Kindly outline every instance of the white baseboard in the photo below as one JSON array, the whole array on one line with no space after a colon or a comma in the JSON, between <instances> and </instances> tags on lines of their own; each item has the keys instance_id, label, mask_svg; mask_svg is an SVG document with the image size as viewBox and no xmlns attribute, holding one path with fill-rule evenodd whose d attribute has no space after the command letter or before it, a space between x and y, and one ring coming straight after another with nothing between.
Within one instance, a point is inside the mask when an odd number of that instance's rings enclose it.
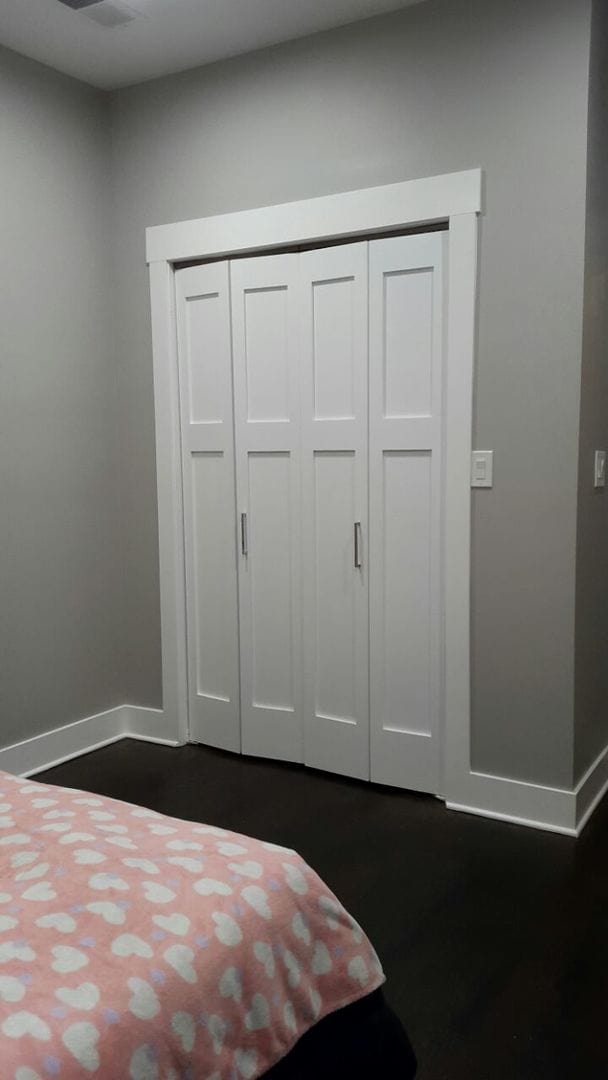
<instances>
[{"instance_id":1,"label":"white baseboard","mask_svg":"<svg viewBox=\"0 0 608 1080\"><path fill-rule=\"evenodd\" d=\"M128 705L123 707L126 711L126 726L125 735L143 741L149 741L171 746L180 746L180 741L167 736L167 719L163 710L154 708Z\"/></svg>"},{"instance_id":2,"label":"white baseboard","mask_svg":"<svg viewBox=\"0 0 608 1080\"><path fill-rule=\"evenodd\" d=\"M608 790L608 747L607 745L587 770L575 788L576 804L577 835L580 835L595 810Z\"/></svg>"},{"instance_id":3,"label":"white baseboard","mask_svg":"<svg viewBox=\"0 0 608 1080\"><path fill-rule=\"evenodd\" d=\"M579 836L608 789L608 745L597 757L573 790L548 787L471 771L455 798L448 798L445 803L448 809L575 837ZM31 776L126 737L171 746L180 746L179 740L167 738L167 719L163 710L124 704L0 749L0 770L22 776Z\"/></svg>"},{"instance_id":4,"label":"white baseboard","mask_svg":"<svg viewBox=\"0 0 608 1080\"><path fill-rule=\"evenodd\" d=\"M446 805L450 809L476 814L512 823L576 837L576 800L574 791L552 787L471 771L468 775L458 798L447 798Z\"/></svg>"},{"instance_id":5,"label":"white baseboard","mask_svg":"<svg viewBox=\"0 0 608 1080\"><path fill-rule=\"evenodd\" d=\"M166 737L163 726L164 718L163 711L139 706L121 705L0 749L0 769L16 775L30 776L127 737L174 746L180 745L177 741Z\"/></svg>"},{"instance_id":6,"label":"white baseboard","mask_svg":"<svg viewBox=\"0 0 608 1080\"><path fill-rule=\"evenodd\" d=\"M608 789L608 745L600 754L573 789L554 788L475 772L470 772L460 798L446 800L446 808L574 837L579 836Z\"/></svg>"}]
</instances>

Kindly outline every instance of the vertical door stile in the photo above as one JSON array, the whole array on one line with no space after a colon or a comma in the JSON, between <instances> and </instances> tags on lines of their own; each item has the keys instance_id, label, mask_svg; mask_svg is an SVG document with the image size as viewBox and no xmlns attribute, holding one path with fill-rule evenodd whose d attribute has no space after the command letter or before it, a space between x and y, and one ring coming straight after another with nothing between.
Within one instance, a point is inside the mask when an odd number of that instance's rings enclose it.
<instances>
[{"instance_id":1,"label":"vertical door stile","mask_svg":"<svg viewBox=\"0 0 608 1080\"><path fill-rule=\"evenodd\" d=\"M231 263L233 347L235 395L235 425L238 550L242 747L246 754L299 762L303 761L301 627L301 577L300 412L298 378L297 283L297 255L283 255L237 260Z\"/></svg>"},{"instance_id":2,"label":"vertical door stile","mask_svg":"<svg viewBox=\"0 0 608 1080\"><path fill-rule=\"evenodd\" d=\"M182 448L189 712L191 739L236 752L240 750L238 639L235 533L235 501L232 368L228 264L224 262L180 270L175 273L178 357Z\"/></svg>"},{"instance_id":3,"label":"vertical door stile","mask_svg":"<svg viewBox=\"0 0 608 1080\"><path fill-rule=\"evenodd\" d=\"M300 255L301 302L300 307L303 511L304 694L305 763L311 766L369 780L368 612L367 411L367 242L306 252Z\"/></svg>"}]
</instances>

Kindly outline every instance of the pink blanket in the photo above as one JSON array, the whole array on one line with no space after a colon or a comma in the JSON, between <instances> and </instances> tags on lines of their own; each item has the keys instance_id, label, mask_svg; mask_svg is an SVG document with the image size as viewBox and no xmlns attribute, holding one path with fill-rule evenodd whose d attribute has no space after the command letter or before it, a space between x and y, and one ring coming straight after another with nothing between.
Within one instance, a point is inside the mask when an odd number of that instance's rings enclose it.
<instances>
[{"instance_id":1,"label":"pink blanket","mask_svg":"<svg viewBox=\"0 0 608 1080\"><path fill-rule=\"evenodd\" d=\"M107 798L22 780L0 772L0 1015L2 1080L70 1080L88 1076L109 1080L252 1080L276 1063L317 1020L376 989L385 979L369 940L315 873L292 851L209 826L184 822Z\"/></svg>"}]
</instances>

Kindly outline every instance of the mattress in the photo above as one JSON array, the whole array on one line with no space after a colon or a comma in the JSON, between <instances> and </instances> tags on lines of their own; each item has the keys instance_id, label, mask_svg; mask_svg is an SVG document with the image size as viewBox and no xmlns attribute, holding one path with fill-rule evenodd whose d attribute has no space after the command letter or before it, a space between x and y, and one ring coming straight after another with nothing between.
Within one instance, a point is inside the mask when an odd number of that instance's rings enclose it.
<instances>
[{"instance_id":1,"label":"mattress","mask_svg":"<svg viewBox=\"0 0 608 1080\"><path fill-rule=\"evenodd\" d=\"M376 991L384 981L381 965L366 935L313 870L294 851L207 825L168 818L153 811L85 792L50 786L0 773L0 1024L3 1080L71 1080L88 1076L106 1080L252 1080L278 1065L310 1029Z\"/></svg>"}]
</instances>

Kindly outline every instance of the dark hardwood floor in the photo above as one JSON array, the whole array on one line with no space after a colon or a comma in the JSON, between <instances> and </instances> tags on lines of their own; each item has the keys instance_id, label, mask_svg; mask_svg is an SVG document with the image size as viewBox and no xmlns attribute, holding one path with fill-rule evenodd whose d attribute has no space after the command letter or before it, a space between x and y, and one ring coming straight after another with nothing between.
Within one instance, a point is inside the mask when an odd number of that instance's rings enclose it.
<instances>
[{"instance_id":1,"label":"dark hardwood floor","mask_svg":"<svg viewBox=\"0 0 608 1080\"><path fill-rule=\"evenodd\" d=\"M435 799L346 780L300 768L238 757L194 746L175 749L125 740L39 775L40 781L78 787L144 805L168 814L214 824L296 848L320 874L369 933L386 968L388 1000L406 1024L419 1059L421 1080L608 1080L608 800L601 806L579 840L450 812Z\"/></svg>"}]
</instances>

